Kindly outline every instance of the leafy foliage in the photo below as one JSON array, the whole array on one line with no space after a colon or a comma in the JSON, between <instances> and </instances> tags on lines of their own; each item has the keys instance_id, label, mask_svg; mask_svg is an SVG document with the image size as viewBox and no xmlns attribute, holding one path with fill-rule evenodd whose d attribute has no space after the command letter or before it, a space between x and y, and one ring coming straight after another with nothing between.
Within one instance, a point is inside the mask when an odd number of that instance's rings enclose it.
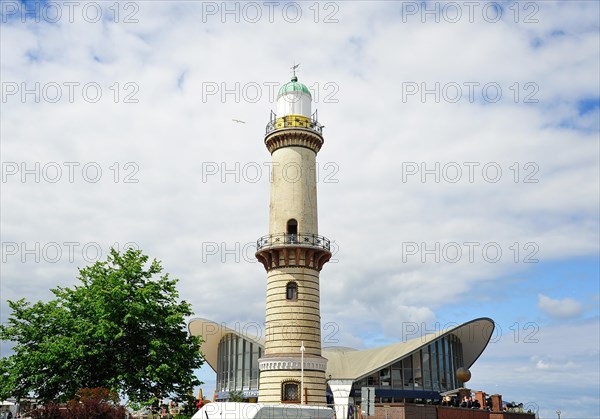
<instances>
[{"instance_id":1,"label":"leafy foliage","mask_svg":"<svg viewBox=\"0 0 600 419\"><path fill-rule=\"evenodd\" d=\"M64 414L64 410L61 410L60 404L54 403L48 403L42 407L34 410L28 413L28 416L34 419L63 419Z\"/></svg>"},{"instance_id":2,"label":"leafy foliage","mask_svg":"<svg viewBox=\"0 0 600 419\"><path fill-rule=\"evenodd\" d=\"M94 388L92 389L81 389L78 393L75 399L71 400L65 407L61 407L58 403L49 403L40 408L33 411L28 415L35 419L124 419L127 414L126 408L118 405L119 398L117 394L104 388Z\"/></svg>"},{"instance_id":3,"label":"leafy foliage","mask_svg":"<svg viewBox=\"0 0 600 419\"><path fill-rule=\"evenodd\" d=\"M23 299L9 302L12 313L6 324L0 325L0 339L15 341L14 354L0 360L0 399L10 396L22 398L32 393L43 400L65 401L73 398L79 388L105 387L124 394L133 402L170 396L184 398L189 390L201 382L192 373L204 363L199 353L199 338L187 334L184 318L192 314L190 305L184 301L178 301L177 280L170 279L168 273L161 276L162 266L155 259L146 267L149 257L131 248L120 254L112 248L106 262L98 262L79 271L79 284L71 288L58 287L52 291L56 298L48 302L29 303Z\"/></svg>"},{"instance_id":4,"label":"leafy foliage","mask_svg":"<svg viewBox=\"0 0 600 419\"><path fill-rule=\"evenodd\" d=\"M244 402L245 400L242 391L230 391L228 399L228 401L233 402Z\"/></svg>"}]
</instances>

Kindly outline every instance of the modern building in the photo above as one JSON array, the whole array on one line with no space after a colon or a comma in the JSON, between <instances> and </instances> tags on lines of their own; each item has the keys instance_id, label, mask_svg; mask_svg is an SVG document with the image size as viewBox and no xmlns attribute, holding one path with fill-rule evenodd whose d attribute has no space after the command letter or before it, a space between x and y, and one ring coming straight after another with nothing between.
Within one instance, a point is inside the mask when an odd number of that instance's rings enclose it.
<instances>
[{"instance_id":1,"label":"modern building","mask_svg":"<svg viewBox=\"0 0 600 419\"><path fill-rule=\"evenodd\" d=\"M290 82L284 84L278 92L276 109L267 125L264 142L272 157L270 216L268 234L258 240L256 256L267 271L266 315L264 333L242 333L210 320L198 319L190 322L189 331L203 338L201 349L207 362L217 374L217 400L228 400L232 391L241 392L250 402L279 403L334 404L339 418L344 417L349 405L359 404L362 387L374 388L376 401L389 402L440 399L440 393L462 387L456 375L458 368L470 368L486 347L494 330L493 320L486 318L476 319L449 330L378 348L360 351L347 348L321 348L320 301L319 273L331 256L329 239L319 235L318 226L316 180L316 156L324 143L323 128L311 108L312 98L309 89L294 75ZM290 180L290 169L296 174Z\"/></svg>"},{"instance_id":2,"label":"modern building","mask_svg":"<svg viewBox=\"0 0 600 419\"><path fill-rule=\"evenodd\" d=\"M377 348L362 350L339 347L322 348L322 356L328 360L325 372L326 389L321 396L336 409L338 417L344 417L349 405L360 405L362 387L374 387L375 403L422 402L441 399L439 394L463 387L456 374L459 368L470 368L485 349L494 331L494 322L488 318L479 318L448 330ZM204 340L201 349L207 363L217 373L216 388L216 400L227 400L232 392L240 392L248 401L257 401L259 394L259 361L263 358L265 341L264 337L250 334L244 327L233 328L206 319L195 319L188 324L191 334L202 336ZM279 392L283 396L285 379ZM254 326L251 331L258 331Z\"/></svg>"}]
</instances>

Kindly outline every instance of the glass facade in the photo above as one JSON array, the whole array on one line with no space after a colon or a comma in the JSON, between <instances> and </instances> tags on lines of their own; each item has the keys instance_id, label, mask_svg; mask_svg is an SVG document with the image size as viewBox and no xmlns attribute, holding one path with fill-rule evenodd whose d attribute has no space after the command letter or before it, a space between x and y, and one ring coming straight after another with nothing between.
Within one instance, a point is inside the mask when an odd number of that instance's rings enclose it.
<instances>
[{"instance_id":1,"label":"glass facade","mask_svg":"<svg viewBox=\"0 0 600 419\"><path fill-rule=\"evenodd\" d=\"M463 365L463 358L462 343L456 335L450 334L434 341L419 350L368 376L356 381L353 385L353 392L367 386L373 386L382 391L391 398L394 390L403 390L444 392L460 387L454 372ZM399 399L407 398L405 392Z\"/></svg>"},{"instance_id":2,"label":"glass facade","mask_svg":"<svg viewBox=\"0 0 600 419\"><path fill-rule=\"evenodd\" d=\"M432 342L426 346L363 378L354 382L352 390L356 396L362 387L376 387L376 400L401 401L412 398L405 391L426 392L444 392L460 387L455 375L456 370L463 365L463 355L462 344L459 338L452 333ZM245 394L249 391L257 391L259 374L258 360L263 354L262 346L234 334L228 334L223 337L218 345L217 378L216 389L218 393L225 393L224 398L228 397L226 392L239 391ZM377 393L383 395L378 398Z\"/></svg>"},{"instance_id":3,"label":"glass facade","mask_svg":"<svg viewBox=\"0 0 600 419\"><path fill-rule=\"evenodd\" d=\"M262 346L242 338L233 334L228 334L222 338L219 344L218 349L217 369L218 373L216 386L218 392L233 391L240 391L258 388L258 377L259 373L258 360L262 355Z\"/></svg>"}]
</instances>

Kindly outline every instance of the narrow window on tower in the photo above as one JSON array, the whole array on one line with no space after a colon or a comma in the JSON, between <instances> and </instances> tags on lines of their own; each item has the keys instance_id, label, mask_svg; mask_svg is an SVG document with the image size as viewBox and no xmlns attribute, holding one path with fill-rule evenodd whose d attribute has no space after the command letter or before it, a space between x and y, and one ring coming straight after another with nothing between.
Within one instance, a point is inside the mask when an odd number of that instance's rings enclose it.
<instances>
[{"instance_id":1,"label":"narrow window on tower","mask_svg":"<svg viewBox=\"0 0 600 419\"><path fill-rule=\"evenodd\" d=\"M300 403L299 394L299 386L297 382L288 382L290 381L282 383L282 401L288 403Z\"/></svg>"},{"instance_id":2,"label":"narrow window on tower","mask_svg":"<svg viewBox=\"0 0 600 419\"><path fill-rule=\"evenodd\" d=\"M287 242L290 243L297 243L298 225L297 221L294 219L289 219L287 223Z\"/></svg>"},{"instance_id":3,"label":"narrow window on tower","mask_svg":"<svg viewBox=\"0 0 600 419\"><path fill-rule=\"evenodd\" d=\"M286 287L286 299L289 300L297 300L298 296L298 291L297 284L294 282L289 282Z\"/></svg>"}]
</instances>

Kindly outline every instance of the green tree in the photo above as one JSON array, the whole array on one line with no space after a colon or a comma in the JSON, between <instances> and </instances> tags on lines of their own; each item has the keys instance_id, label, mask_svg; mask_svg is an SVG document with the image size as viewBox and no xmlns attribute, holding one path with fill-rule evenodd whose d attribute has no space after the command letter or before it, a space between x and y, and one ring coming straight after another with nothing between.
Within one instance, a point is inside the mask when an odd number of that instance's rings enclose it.
<instances>
[{"instance_id":1,"label":"green tree","mask_svg":"<svg viewBox=\"0 0 600 419\"><path fill-rule=\"evenodd\" d=\"M231 391L229 394L228 401L233 402L243 402L246 400L243 395L243 392L241 391Z\"/></svg>"},{"instance_id":2,"label":"green tree","mask_svg":"<svg viewBox=\"0 0 600 419\"><path fill-rule=\"evenodd\" d=\"M14 354L0 359L0 400L10 396L22 398L32 394L44 400L71 400L80 388L104 387L125 395L133 402L168 397L184 398L189 390L201 383L192 372L203 364L199 349L200 339L187 334L185 317L192 314L190 304L180 300L176 287L177 280L170 279L168 274L161 275L163 267L155 260L148 264L148 257L138 250L128 249L122 255L112 248L106 262L99 262L79 270L79 284L71 288L58 288L51 290L56 298L48 302L29 303L23 299L8 302L12 312L7 322L0 326L0 338L15 342Z\"/></svg>"}]
</instances>

